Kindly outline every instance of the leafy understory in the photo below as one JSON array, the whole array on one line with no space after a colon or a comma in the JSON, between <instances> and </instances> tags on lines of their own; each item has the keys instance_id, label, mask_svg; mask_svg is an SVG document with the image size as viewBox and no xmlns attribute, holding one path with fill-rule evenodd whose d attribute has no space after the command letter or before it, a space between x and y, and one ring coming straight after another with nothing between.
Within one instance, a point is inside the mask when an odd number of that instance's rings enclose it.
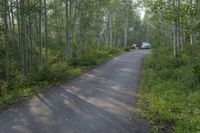
<instances>
[{"instance_id":1,"label":"leafy understory","mask_svg":"<svg viewBox=\"0 0 200 133\"><path fill-rule=\"evenodd\" d=\"M0 93L0 110L1 110L9 105L19 101L19 100L25 98L23 97L29 96L42 91L47 90L49 86L58 84L62 82L62 81L66 81L71 79L76 76L88 70L97 65L104 63L110 59L111 58L123 52L120 48L115 48L109 49L105 47L100 49L91 46L91 47L87 48L87 53L85 53L79 58L73 58L66 61L60 61L59 59L55 59L55 55L48 59L52 62L52 63L47 66L45 65L41 66L37 71L33 70L27 73L28 76L26 76L17 71L15 71L11 74L15 75L15 79L12 83L12 86L9 86L10 89L8 89L8 84L6 81L0 80L0 86L1 84Z\"/></svg>"},{"instance_id":2,"label":"leafy understory","mask_svg":"<svg viewBox=\"0 0 200 133\"><path fill-rule=\"evenodd\" d=\"M13 103L26 96L28 96L46 89L49 85L53 85L62 81L70 79L94 66L101 64L122 51L121 49L131 46L133 42L139 41L144 35L146 27L140 19L139 13L135 9L136 3L131 0L50 0L0 0L0 110L8 105Z\"/></svg>"},{"instance_id":3,"label":"leafy understory","mask_svg":"<svg viewBox=\"0 0 200 133\"><path fill-rule=\"evenodd\" d=\"M153 132L160 132L191 133L195 133L200 132L200 76L200 56L199 52L200 48L199 46L191 46L193 47L188 47L185 51L181 53L180 58L176 59L173 55L169 55L171 51L167 50L159 49L155 50L151 56L146 59L145 64L144 79L141 85L141 89L139 93L138 107L137 111L141 116L150 120L153 128Z\"/></svg>"}]
</instances>

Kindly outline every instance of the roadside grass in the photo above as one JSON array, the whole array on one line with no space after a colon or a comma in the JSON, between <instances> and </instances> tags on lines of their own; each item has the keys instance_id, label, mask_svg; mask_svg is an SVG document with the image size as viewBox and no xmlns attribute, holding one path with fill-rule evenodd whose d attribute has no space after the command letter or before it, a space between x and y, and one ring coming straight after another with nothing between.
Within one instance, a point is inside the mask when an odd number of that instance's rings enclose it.
<instances>
[{"instance_id":1,"label":"roadside grass","mask_svg":"<svg viewBox=\"0 0 200 133\"><path fill-rule=\"evenodd\" d=\"M139 91L139 97L137 105L137 112L143 117L147 119L151 122L152 126L152 132L164 132L168 133L172 132L179 133L200 133L200 52L199 54L200 47L198 46L184 48L187 49L182 53L178 59L174 58L172 54L168 51L162 49L158 49L154 51L150 56L146 58L145 63L145 69L143 75L143 80L141 84L141 88Z\"/></svg>"},{"instance_id":2,"label":"roadside grass","mask_svg":"<svg viewBox=\"0 0 200 133\"><path fill-rule=\"evenodd\" d=\"M48 66L45 65L40 67L37 71L31 71L25 76L16 70L12 75L16 75L12 81L12 85L9 90L7 84L7 82L2 80L0 80L0 111L5 108L12 104L24 99L24 98L49 89L49 87L60 84L61 83L70 80L76 76L77 76L87 71L96 66L104 63L110 59L124 52L123 51L122 49L116 48L109 49L105 47L99 49L91 47L87 49L87 53L83 53L83 54L80 58L76 57L66 61L62 61L58 60L55 59L57 55L50 55L50 57L52 57L49 62L50 62Z\"/></svg>"}]
</instances>

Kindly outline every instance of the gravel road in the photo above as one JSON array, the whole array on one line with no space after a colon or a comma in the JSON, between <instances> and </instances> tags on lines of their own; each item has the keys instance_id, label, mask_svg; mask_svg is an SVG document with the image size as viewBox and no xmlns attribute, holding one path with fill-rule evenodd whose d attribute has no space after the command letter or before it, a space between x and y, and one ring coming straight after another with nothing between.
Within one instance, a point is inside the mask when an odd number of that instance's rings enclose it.
<instances>
[{"instance_id":1,"label":"gravel road","mask_svg":"<svg viewBox=\"0 0 200 133\"><path fill-rule=\"evenodd\" d=\"M126 53L78 77L70 81L53 88L44 93L38 94L30 98L26 101L19 105L8 109L4 111L0 114L0 133L149 133L150 131L148 122L137 117L135 113L136 91L137 91L140 79L141 69L143 65L143 59L150 52L145 50Z\"/></svg>"}]
</instances>

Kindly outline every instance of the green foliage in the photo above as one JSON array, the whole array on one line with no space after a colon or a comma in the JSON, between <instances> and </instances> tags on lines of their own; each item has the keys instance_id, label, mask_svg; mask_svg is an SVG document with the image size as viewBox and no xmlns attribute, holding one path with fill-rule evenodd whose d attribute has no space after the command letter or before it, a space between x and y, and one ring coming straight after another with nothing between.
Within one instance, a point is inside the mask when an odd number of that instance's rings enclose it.
<instances>
[{"instance_id":1,"label":"green foliage","mask_svg":"<svg viewBox=\"0 0 200 133\"><path fill-rule=\"evenodd\" d=\"M5 95L7 93L8 83L6 81L2 80L0 80L0 86L1 84L0 92L0 96Z\"/></svg>"},{"instance_id":2,"label":"green foliage","mask_svg":"<svg viewBox=\"0 0 200 133\"><path fill-rule=\"evenodd\" d=\"M128 33L128 40L131 45L133 36L135 40L137 40L141 22L139 19L139 15L136 11L132 0L100 0L96 1L92 0L79 0L67 1L63 0L39 1L38 0L20 1L13 0L11 1L3 0L0 4L2 8L0 12L1 16L0 21L0 100L0 106L8 103L12 103L14 100L41 90L45 86L69 79L87 69L102 63L119 53L123 51L116 47L123 47L124 35L124 26L125 22L124 17L127 13L129 20L128 29L132 29ZM109 38L109 33L113 32L112 37L112 48L107 46L111 36ZM9 21L3 21L6 20L15 20L13 23ZM109 16L112 16L111 20L109 20ZM21 26L26 23L26 27Z\"/></svg>"},{"instance_id":3,"label":"green foliage","mask_svg":"<svg viewBox=\"0 0 200 133\"><path fill-rule=\"evenodd\" d=\"M200 46L186 47L178 59L170 55L171 51L169 50L164 50L163 48L153 51L152 55L146 59L145 64L144 79L142 83L140 93L139 91L138 111L140 115L150 120L154 126L156 132L164 131L167 128L172 128L174 132L181 133L196 132L200 131L200 96L200 86L199 81L200 69L199 65L200 55L197 51L200 51Z\"/></svg>"},{"instance_id":4,"label":"green foliage","mask_svg":"<svg viewBox=\"0 0 200 133\"><path fill-rule=\"evenodd\" d=\"M106 47L101 47L103 48L96 49L96 47L92 46L88 48L87 48L85 53L80 57L76 57L70 60L70 65L74 66L83 67L90 67L100 64L106 60L104 59L107 59L121 52L121 49L117 48L114 48L110 49Z\"/></svg>"},{"instance_id":5,"label":"green foliage","mask_svg":"<svg viewBox=\"0 0 200 133\"><path fill-rule=\"evenodd\" d=\"M2 27L1 26L2 26L0 22L0 58L1 58L0 65L0 79L4 78L5 76L5 71L4 70L5 66L4 63L5 65L5 60L1 60L4 58L5 58L5 46L4 37L1 31L2 31Z\"/></svg>"},{"instance_id":6,"label":"green foliage","mask_svg":"<svg viewBox=\"0 0 200 133\"><path fill-rule=\"evenodd\" d=\"M31 71L27 72L27 75L25 75L18 70L12 71L12 89L8 89L8 83L4 80L0 80L0 110L8 105L13 103L21 99L26 96L28 96L41 91L48 88L49 85L53 85L73 78L75 76L99 64L101 64L113 57L122 52L122 50L118 48L114 48L110 49L106 47L102 47L98 49L96 46L91 45L87 47L83 53L78 59L78 57L66 60L67 61L60 60L59 53L51 52L50 50L49 60L49 64L47 65L43 65L37 68L32 68Z\"/></svg>"},{"instance_id":7,"label":"green foliage","mask_svg":"<svg viewBox=\"0 0 200 133\"><path fill-rule=\"evenodd\" d=\"M128 48L124 48L124 50L128 52L129 50L130 52L130 48L126 47Z\"/></svg>"},{"instance_id":8,"label":"green foliage","mask_svg":"<svg viewBox=\"0 0 200 133\"><path fill-rule=\"evenodd\" d=\"M193 73L197 82L200 83L200 64L199 63L197 64L193 67Z\"/></svg>"}]
</instances>

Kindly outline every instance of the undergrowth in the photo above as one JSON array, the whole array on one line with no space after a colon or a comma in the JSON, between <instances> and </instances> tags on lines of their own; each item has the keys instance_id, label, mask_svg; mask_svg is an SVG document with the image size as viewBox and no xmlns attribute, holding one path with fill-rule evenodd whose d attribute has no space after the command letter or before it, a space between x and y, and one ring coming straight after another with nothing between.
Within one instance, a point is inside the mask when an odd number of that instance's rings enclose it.
<instances>
[{"instance_id":1,"label":"undergrowth","mask_svg":"<svg viewBox=\"0 0 200 133\"><path fill-rule=\"evenodd\" d=\"M200 133L200 51L200 46L191 46L186 48L180 55L178 59L174 57L170 50L168 50L161 48L154 50L150 56L146 58L145 63L145 69L143 74L144 78L141 84L141 88L139 92L139 99L137 105L137 112L143 117L147 119L151 122L153 128L152 132L161 132L190 133Z\"/></svg>"},{"instance_id":2,"label":"undergrowth","mask_svg":"<svg viewBox=\"0 0 200 133\"><path fill-rule=\"evenodd\" d=\"M50 51L49 60L49 64L47 65L43 65L40 67L35 67L25 75L20 72L22 71L15 69L14 69L10 72L12 77L11 81L9 82L10 86L7 85L9 84L5 81L7 80L0 79L0 110L1 110L9 105L14 103L27 96L29 96L42 91L46 90L49 86L58 84L62 82L62 81L66 81L71 79L76 76L88 70L97 65L101 64L105 62L109 59L123 52L121 51L124 51L118 48L114 48L110 49L106 47L99 48L99 49L94 46L90 46L85 50L80 57L74 56L74 58L66 60L60 60L59 54Z\"/></svg>"}]
</instances>

